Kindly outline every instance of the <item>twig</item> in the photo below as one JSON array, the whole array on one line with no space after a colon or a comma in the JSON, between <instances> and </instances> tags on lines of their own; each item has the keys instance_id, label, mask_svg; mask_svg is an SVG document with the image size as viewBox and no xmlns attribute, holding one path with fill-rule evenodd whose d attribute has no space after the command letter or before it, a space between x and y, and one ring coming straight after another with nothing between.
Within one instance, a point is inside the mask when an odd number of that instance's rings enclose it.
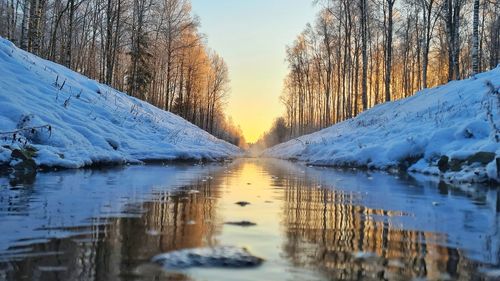
<instances>
[{"instance_id":1,"label":"twig","mask_svg":"<svg viewBox=\"0 0 500 281\"><path fill-rule=\"evenodd\" d=\"M51 125L48 124L46 125L31 127L22 128L14 131L6 132L0 132L0 135L9 135L16 134L22 132L29 131L33 132L33 130L40 129L44 129L44 128L49 130L50 133L52 129Z\"/></svg>"}]
</instances>

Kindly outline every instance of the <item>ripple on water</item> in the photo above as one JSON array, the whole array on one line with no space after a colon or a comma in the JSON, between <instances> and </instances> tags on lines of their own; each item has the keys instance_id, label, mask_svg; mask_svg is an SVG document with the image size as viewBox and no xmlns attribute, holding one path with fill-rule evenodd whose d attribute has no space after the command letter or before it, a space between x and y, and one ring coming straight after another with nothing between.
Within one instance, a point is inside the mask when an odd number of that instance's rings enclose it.
<instances>
[{"instance_id":1,"label":"ripple on water","mask_svg":"<svg viewBox=\"0 0 500 281\"><path fill-rule=\"evenodd\" d=\"M87 272L92 275L80 279L97 281L120 280L315 280L414 280L419 277L428 280L500 280L499 258L500 238L498 228L500 195L497 189L468 186L464 188L423 181L402 175L397 179L391 174L310 167L303 173L304 165L275 160L255 161L243 159L226 166L139 166L107 171L64 171L38 174L36 180L28 185L16 184L15 190L8 189L9 180L0 179L0 206L0 280L36 279L36 274L42 273L39 280L75 280L73 272ZM243 245L248 245L257 256L242 248L227 247L204 248L208 245ZM244 271L232 268L248 267ZM245 224L258 226L245 228ZM154 255L156 262L149 262Z\"/></svg>"}]
</instances>

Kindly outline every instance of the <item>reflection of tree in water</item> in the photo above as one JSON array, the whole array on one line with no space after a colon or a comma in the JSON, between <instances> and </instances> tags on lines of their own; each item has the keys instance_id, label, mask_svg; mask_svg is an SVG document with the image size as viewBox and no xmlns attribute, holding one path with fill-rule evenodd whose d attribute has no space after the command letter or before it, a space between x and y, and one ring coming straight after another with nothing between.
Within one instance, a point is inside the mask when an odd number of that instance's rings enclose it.
<instances>
[{"instance_id":1,"label":"reflection of tree in water","mask_svg":"<svg viewBox=\"0 0 500 281\"><path fill-rule=\"evenodd\" d=\"M173 193L157 193L154 201L128 206L126 212L127 216L103 219L92 219L89 226L67 229L78 234L70 238L52 239L48 242L30 245L26 247L20 247L19 250L26 250L30 253L44 253L44 256L25 256L19 261L0 264L0 271L6 270L6 280L187 280L185 275L168 275L152 267L142 271L139 266L149 261L153 255L178 249L197 247L215 244L215 237L221 230L217 224L216 209L216 201L219 191L215 188L220 185L220 180L216 178L208 181L200 180L195 184ZM195 190L199 192L188 192Z\"/></svg>"},{"instance_id":2,"label":"reflection of tree in water","mask_svg":"<svg viewBox=\"0 0 500 281\"><path fill-rule=\"evenodd\" d=\"M16 171L9 173L5 171L4 172L0 166L0 178L4 177L4 178L8 179L8 184L6 183L0 182L0 220L3 215L13 213L24 213L27 209L29 205L29 199L34 193L33 184L37 174L33 172L28 173L24 173L20 171Z\"/></svg>"},{"instance_id":3,"label":"reflection of tree in water","mask_svg":"<svg viewBox=\"0 0 500 281\"><path fill-rule=\"evenodd\" d=\"M445 235L419 231L401 229L391 223L391 217L406 215L398 212L374 209L355 205L357 194L317 188L315 183L302 179L286 179L285 187L284 223L287 239L283 249L294 265L304 267L316 268L333 280L410 280L416 277L425 277L430 280L437 280L449 277L465 280L470 280L475 271L474 266L459 250L445 247L446 241Z\"/></svg>"}]
</instances>

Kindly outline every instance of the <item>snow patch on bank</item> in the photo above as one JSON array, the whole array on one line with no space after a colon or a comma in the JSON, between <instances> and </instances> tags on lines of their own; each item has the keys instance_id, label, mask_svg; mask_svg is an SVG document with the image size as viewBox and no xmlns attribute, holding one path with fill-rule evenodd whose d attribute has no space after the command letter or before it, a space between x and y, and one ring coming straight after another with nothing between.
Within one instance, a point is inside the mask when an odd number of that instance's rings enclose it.
<instances>
[{"instance_id":1,"label":"snow patch on bank","mask_svg":"<svg viewBox=\"0 0 500 281\"><path fill-rule=\"evenodd\" d=\"M286 159L295 159L318 165L363 167L379 169L401 168L409 171L442 176L446 180L456 182L466 182L499 181L500 149L500 66L495 69L462 81L453 81L447 84L430 89L423 90L408 98L376 106L354 118L309 135L303 136L268 149L263 152L263 156Z\"/></svg>"},{"instance_id":2,"label":"snow patch on bank","mask_svg":"<svg viewBox=\"0 0 500 281\"><path fill-rule=\"evenodd\" d=\"M37 165L58 166L69 168L76 168L103 163L114 163L137 162L148 160L201 159L213 160L240 154L239 148L216 138L178 116L162 110L52 62L42 59L15 47L11 42L0 37L0 132L18 132L14 134L0 134L0 165L8 164L12 165L19 164L11 158L12 150L21 149L27 145L36 149L36 154L33 158Z\"/></svg>"}]
</instances>

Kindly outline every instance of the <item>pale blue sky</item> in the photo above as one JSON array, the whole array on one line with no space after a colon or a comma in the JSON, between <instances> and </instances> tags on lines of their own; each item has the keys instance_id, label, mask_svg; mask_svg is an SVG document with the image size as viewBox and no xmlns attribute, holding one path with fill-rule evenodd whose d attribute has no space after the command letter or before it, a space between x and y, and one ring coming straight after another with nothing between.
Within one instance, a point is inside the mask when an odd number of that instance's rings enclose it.
<instances>
[{"instance_id":1,"label":"pale blue sky","mask_svg":"<svg viewBox=\"0 0 500 281\"><path fill-rule=\"evenodd\" d=\"M287 67L285 63L285 46L291 44L296 37L305 27L307 23L313 21L317 8L313 6L312 0L192 0L193 12L200 18L201 26L200 30L208 37L208 46L220 54L228 64L231 81L231 95L227 109L228 114L232 116L236 124L240 124L248 141L255 141L261 133L269 129L271 122L283 112L283 108L279 102L279 96L282 90L283 79L287 71Z\"/></svg>"}]
</instances>

